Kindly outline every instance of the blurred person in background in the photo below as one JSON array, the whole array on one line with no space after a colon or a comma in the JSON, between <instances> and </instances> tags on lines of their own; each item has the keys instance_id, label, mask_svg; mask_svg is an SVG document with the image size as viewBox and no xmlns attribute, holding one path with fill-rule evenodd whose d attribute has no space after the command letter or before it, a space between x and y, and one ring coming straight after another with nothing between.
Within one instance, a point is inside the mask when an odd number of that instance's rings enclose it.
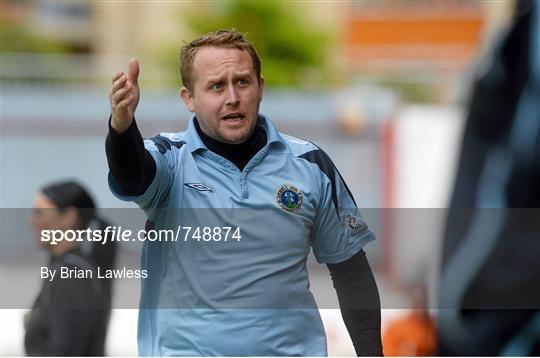
<instances>
[{"instance_id":1,"label":"blurred person in background","mask_svg":"<svg viewBox=\"0 0 540 358\"><path fill-rule=\"evenodd\" d=\"M232 216L230 209L248 209L259 213L258 231L233 249L226 249L226 243L214 242L210 245L180 242L176 244L144 242L142 266L150 272L143 282L139 315L138 339L140 355L177 355L319 356L327 354L325 331L309 287L306 262L311 247L318 261L328 265L337 293L343 318L358 355L382 355L380 335L380 303L377 286L363 248L374 237L356 210L356 203L342 178L326 153L311 143L279 133L269 118L258 113L264 87L259 57L252 45L241 33L228 29L206 34L183 47L181 51L182 98L187 108L195 114L184 132L160 135L143 141L134 117L139 100L139 62L132 58L127 75L120 70L113 76L110 94L111 114L106 145L110 171L109 185L114 194L122 200L135 201L147 214L150 228L178 227L177 215L168 215L166 208L226 208L228 217ZM243 309L221 310L223 304L231 302L238 308L264 306L269 299L286 301L286 307L277 309ZM155 309L170 304L163 308L197 308L208 302L219 309ZM263 214L271 211L281 223L265 227L271 220ZM311 309L284 309L295 303ZM349 208L354 212L344 213L343 208Z\"/></svg>"},{"instance_id":2,"label":"blurred person in background","mask_svg":"<svg viewBox=\"0 0 540 358\"><path fill-rule=\"evenodd\" d=\"M94 201L85 188L73 181L64 181L45 186L34 200L32 217L30 223L38 241L38 246L50 254L50 260L47 266L48 270L56 270L55 278L45 278L41 289L30 312L25 317L25 337L24 342L27 355L34 356L103 356L107 329L110 314L112 293L111 280L97 277L96 270L98 266L103 270L110 269L114 266L116 247L115 241L103 245L99 242L92 242L85 255L80 242L62 240L54 244L41 240L41 230L78 230L93 227L102 230L110 224L97 216ZM91 278L59 278L62 267L69 269L90 270L94 273Z\"/></svg>"},{"instance_id":3,"label":"blurred person in background","mask_svg":"<svg viewBox=\"0 0 540 358\"><path fill-rule=\"evenodd\" d=\"M469 109L458 172L445 233L439 302L438 327L439 354L464 356L481 355L496 356L500 355L521 356L540 355L540 218L538 214L540 203L540 2L520 0L517 5L513 22L498 44L477 79Z\"/></svg>"}]
</instances>

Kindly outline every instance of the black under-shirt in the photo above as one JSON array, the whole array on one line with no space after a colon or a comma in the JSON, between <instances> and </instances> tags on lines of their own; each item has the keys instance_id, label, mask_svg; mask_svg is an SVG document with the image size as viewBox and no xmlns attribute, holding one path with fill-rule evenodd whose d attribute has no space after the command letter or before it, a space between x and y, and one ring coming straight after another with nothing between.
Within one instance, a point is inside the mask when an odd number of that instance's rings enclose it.
<instances>
[{"instance_id":1,"label":"black under-shirt","mask_svg":"<svg viewBox=\"0 0 540 358\"><path fill-rule=\"evenodd\" d=\"M262 126L256 125L251 136L245 141L239 144L228 144L214 139L205 134L201 129L197 119L195 118L194 123L198 134L203 142L209 150L227 159L237 166L242 171L251 158L262 148L266 145L267 141L266 132Z\"/></svg>"}]
</instances>

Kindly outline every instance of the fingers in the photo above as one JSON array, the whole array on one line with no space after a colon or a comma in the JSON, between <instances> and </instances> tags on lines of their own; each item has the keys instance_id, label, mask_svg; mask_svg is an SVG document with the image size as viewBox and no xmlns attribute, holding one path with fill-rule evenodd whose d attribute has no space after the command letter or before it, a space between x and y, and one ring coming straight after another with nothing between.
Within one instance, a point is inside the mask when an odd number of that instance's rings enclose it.
<instances>
[{"instance_id":1,"label":"fingers","mask_svg":"<svg viewBox=\"0 0 540 358\"><path fill-rule=\"evenodd\" d=\"M128 108L132 103L134 99L134 95L130 93L124 98L120 101L116 103L115 108L115 110L123 110Z\"/></svg>"},{"instance_id":2,"label":"fingers","mask_svg":"<svg viewBox=\"0 0 540 358\"><path fill-rule=\"evenodd\" d=\"M127 82L127 77L122 73L119 78L116 75L112 78L118 78L114 81L109 94L110 99L113 110L118 108L120 102L123 101L133 88L133 86Z\"/></svg>"},{"instance_id":3,"label":"fingers","mask_svg":"<svg viewBox=\"0 0 540 358\"><path fill-rule=\"evenodd\" d=\"M113 92L112 97L112 101L117 104L125 98L129 94L131 94L132 86L128 84L128 85L125 86Z\"/></svg>"},{"instance_id":4,"label":"fingers","mask_svg":"<svg viewBox=\"0 0 540 358\"><path fill-rule=\"evenodd\" d=\"M114 95L114 93L122 88L126 87L127 81L127 77L122 73L117 79L113 81L113 84L111 88L111 91Z\"/></svg>"},{"instance_id":5,"label":"fingers","mask_svg":"<svg viewBox=\"0 0 540 358\"><path fill-rule=\"evenodd\" d=\"M128 69L128 80L135 85L139 84L138 83L139 69L139 63L137 59L133 58L129 60Z\"/></svg>"},{"instance_id":6,"label":"fingers","mask_svg":"<svg viewBox=\"0 0 540 358\"><path fill-rule=\"evenodd\" d=\"M118 80L123 74L123 71L122 70L118 70L113 76L112 78L112 82L114 85L114 82Z\"/></svg>"},{"instance_id":7,"label":"fingers","mask_svg":"<svg viewBox=\"0 0 540 358\"><path fill-rule=\"evenodd\" d=\"M133 58L129 61L128 68L128 72L127 77L122 70L118 70L112 77L112 86L109 94L110 94L111 99L116 98L121 99L125 94L123 90L119 95L117 92L127 87L129 88L138 87L139 64L137 59Z\"/></svg>"},{"instance_id":8,"label":"fingers","mask_svg":"<svg viewBox=\"0 0 540 358\"><path fill-rule=\"evenodd\" d=\"M112 85L109 93L112 115L111 125L116 131L120 133L128 127L131 122L139 100L138 76L139 74L139 62L134 58L129 61L127 74L120 70L117 71L112 77Z\"/></svg>"}]
</instances>

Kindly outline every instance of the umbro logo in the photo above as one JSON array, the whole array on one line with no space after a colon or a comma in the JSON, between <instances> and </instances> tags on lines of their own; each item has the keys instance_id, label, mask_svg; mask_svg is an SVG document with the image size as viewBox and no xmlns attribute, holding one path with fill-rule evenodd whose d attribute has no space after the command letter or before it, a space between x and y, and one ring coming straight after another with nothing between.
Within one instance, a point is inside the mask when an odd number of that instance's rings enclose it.
<instances>
[{"instance_id":1,"label":"umbro logo","mask_svg":"<svg viewBox=\"0 0 540 358\"><path fill-rule=\"evenodd\" d=\"M206 185L201 183L184 183L184 185L193 189L200 191L206 191L213 192L213 189Z\"/></svg>"}]
</instances>

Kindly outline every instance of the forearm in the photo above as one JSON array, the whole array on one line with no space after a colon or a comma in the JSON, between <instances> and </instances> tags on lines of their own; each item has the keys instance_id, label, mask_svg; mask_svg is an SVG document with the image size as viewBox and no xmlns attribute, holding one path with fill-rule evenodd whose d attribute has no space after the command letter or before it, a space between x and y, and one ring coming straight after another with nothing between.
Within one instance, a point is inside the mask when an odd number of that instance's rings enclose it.
<instances>
[{"instance_id":1,"label":"forearm","mask_svg":"<svg viewBox=\"0 0 540 358\"><path fill-rule=\"evenodd\" d=\"M343 319L352 340L357 356L382 356L380 302L378 291L374 277L364 252L362 250L348 260L341 263L328 265L337 294Z\"/></svg>"},{"instance_id":2,"label":"forearm","mask_svg":"<svg viewBox=\"0 0 540 358\"><path fill-rule=\"evenodd\" d=\"M156 170L156 166L154 160L149 152L144 147L143 139L134 120L126 131L119 135L112 127L109 119L109 132L106 139L106 151L109 168L112 174L120 186L127 195L135 196L143 194L149 186L155 176Z\"/></svg>"}]
</instances>

